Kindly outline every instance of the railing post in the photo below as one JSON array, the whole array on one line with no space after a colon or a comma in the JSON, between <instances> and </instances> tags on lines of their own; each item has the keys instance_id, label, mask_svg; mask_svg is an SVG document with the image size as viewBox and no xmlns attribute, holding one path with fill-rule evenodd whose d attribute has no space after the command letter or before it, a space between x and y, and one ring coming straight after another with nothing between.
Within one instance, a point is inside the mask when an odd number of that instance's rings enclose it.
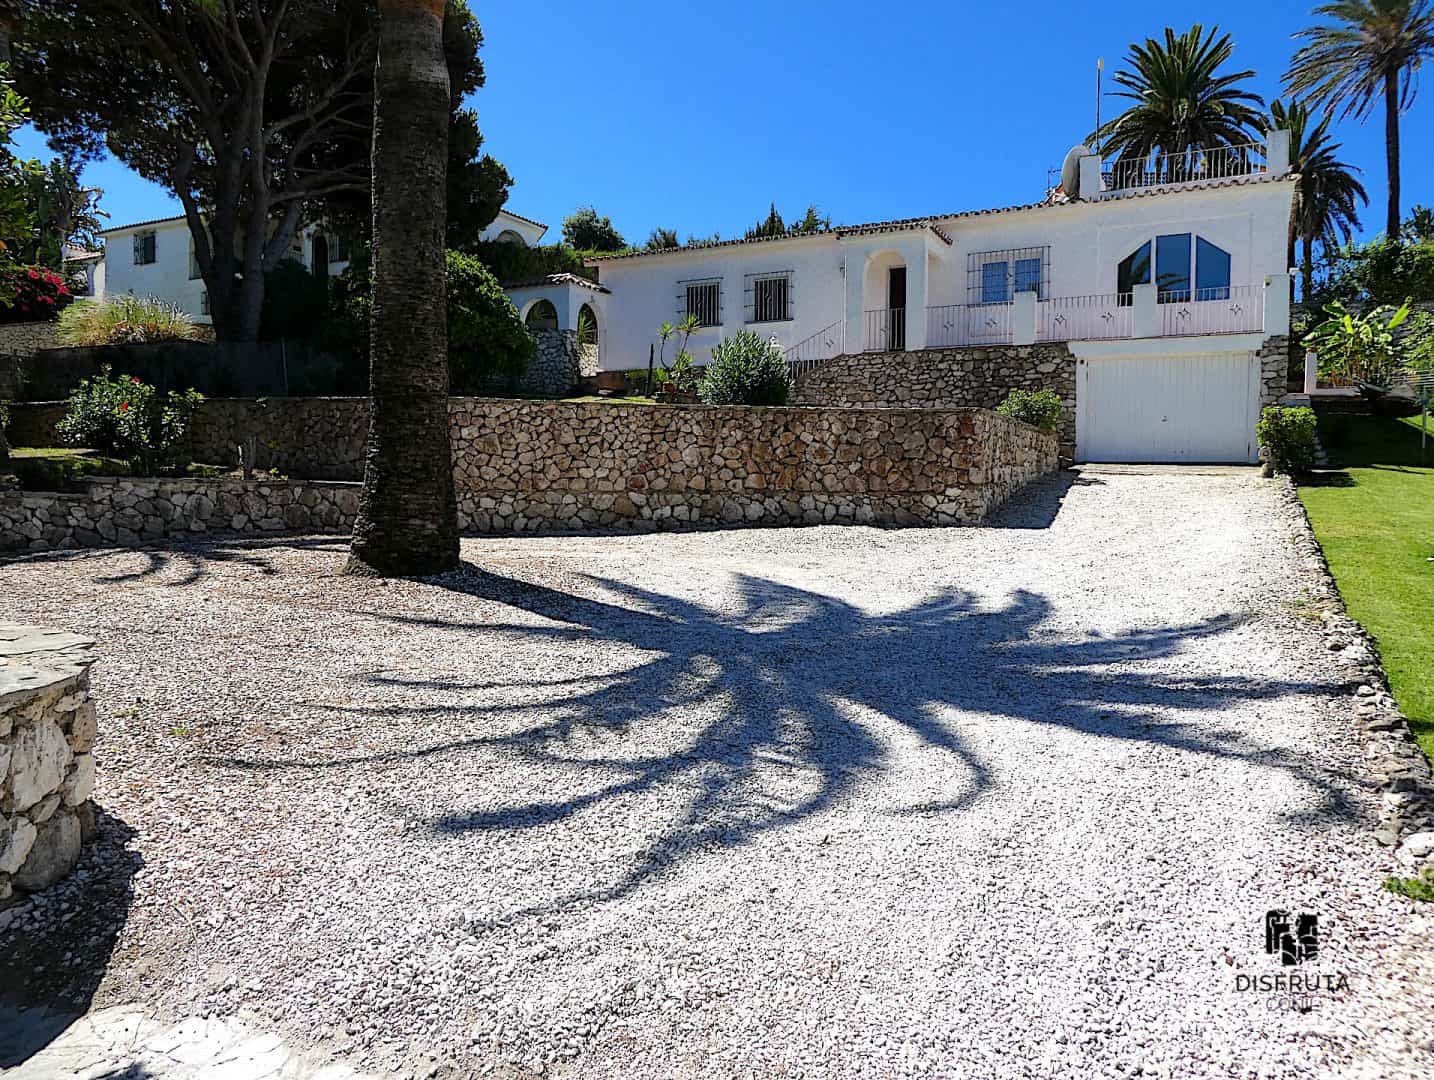
<instances>
[{"instance_id":1,"label":"railing post","mask_svg":"<svg viewBox=\"0 0 1434 1080\"><path fill-rule=\"evenodd\" d=\"M1102 159L1096 155L1088 155L1080 158L1079 163L1079 176L1080 198L1085 199L1097 198L1103 190L1102 171L1101 167Z\"/></svg>"},{"instance_id":2,"label":"railing post","mask_svg":"<svg viewBox=\"0 0 1434 1080\"><path fill-rule=\"evenodd\" d=\"M1160 336L1160 315L1158 303L1157 288L1154 284L1136 284L1132 286L1133 326L1133 338L1152 338Z\"/></svg>"},{"instance_id":3,"label":"railing post","mask_svg":"<svg viewBox=\"0 0 1434 1080\"><path fill-rule=\"evenodd\" d=\"M1036 291L1020 291L1015 294L1012 315L1012 345L1034 345L1037 339L1038 295Z\"/></svg>"},{"instance_id":4,"label":"railing post","mask_svg":"<svg viewBox=\"0 0 1434 1080\"><path fill-rule=\"evenodd\" d=\"M1263 329L1266 336L1284 336L1290 333L1291 280L1287 272L1270 275L1266 278L1264 293L1264 322Z\"/></svg>"},{"instance_id":5,"label":"railing post","mask_svg":"<svg viewBox=\"0 0 1434 1080\"><path fill-rule=\"evenodd\" d=\"M1266 167L1271 176L1284 176L1290 172L1291 164L1291 132L1286 129L1271 129L1267 135L1266 150Z\"/></svg>"},{"instance_id":6,"label":"railing post","mask_svg":"<svg viewBox=\"0 0 1434 1080\"><path fill-rule=\"evenodd\" d=\"M1307 395L1311 395L1316 391L1318 384L1318 355L1316 351L1306 350L1304 357L1303 392Z\"/></svg>"}]
</instances>

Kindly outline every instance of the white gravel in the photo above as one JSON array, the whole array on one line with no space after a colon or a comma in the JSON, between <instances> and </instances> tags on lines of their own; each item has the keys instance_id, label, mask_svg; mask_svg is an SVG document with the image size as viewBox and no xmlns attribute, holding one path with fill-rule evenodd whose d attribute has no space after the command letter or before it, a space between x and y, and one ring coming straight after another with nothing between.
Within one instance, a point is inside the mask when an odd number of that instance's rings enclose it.
<instances>
[{"instance_id":1,"label":"white gravel","mask_svg":"<svg viewBox=\"0 0 1434 1080\"><path fill-rule=\"evenodd\" d=\"M1047 486L996 528L891 531L855 527L463 542L473 570L428 584L331 577L343 554L335 540L212 543L168 551L47 554L0 567L0 615L94 634L101 642L93 686L101 715L97 800L110 817L82 879L19 911L0 947L48 960L48 979L82 984L86 938L124 920L94 1005L141 1000L170 1015L244 1012L323 1053L405 1074L580 1076L1427 1076L1434 1060L1434 917L1379 888L1391 857L1370 838L1378 806L1337 659L1320 642L1275 486L1244 470L1106 470ZM1346 977L1347 989L1316 994L1310 1012L1287 1010L1283 994L1236 990L1236 976L1280 971L1263 950L1263 914L1273 907L1319 914L1322 953L1296 971ZM79 887L98 882L107 901L79 901Z\"/></svg>"}]
</instances>

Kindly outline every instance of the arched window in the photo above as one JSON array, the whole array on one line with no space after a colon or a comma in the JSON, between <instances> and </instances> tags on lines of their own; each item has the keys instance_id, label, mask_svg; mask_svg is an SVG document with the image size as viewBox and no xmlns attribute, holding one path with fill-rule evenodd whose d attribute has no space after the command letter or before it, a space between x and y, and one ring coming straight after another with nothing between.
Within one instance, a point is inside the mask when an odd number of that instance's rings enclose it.
<instances>
[{"instance_id":1,"label":"arched window","mask_svg":"<svg viewBox=\"0 0 1434 1080\"><path fill-rule=\"evenodd\" d=\"M500 242L516 244L525 248L527 244L522 235L513 230L509 229L501 232L496 239Z\"/></svg>"},{"instance_id":2,"label":"arched window","mask_svg":"<svg viewBox=\"0 0 1434 1080\"><path fill-rule=\"evenodd\" d=\"M1228 252L1202 237L1186 233L1160 235L1142 244L1117 265L1117 289L1122 307L1131 305L1134 286L1155 283L1158 302L1165 303L1229 299L1231 284L1231 257Z\"/></svg>"},{"instance_id":3,"label":"arched window","mask_svg":"<svg viewBox=\"0 0 1434 1080\"><path fill-rule=\"evenodd\" d=\"M558 330L558 315L555 307L550 300L540 299L534 303L527 313L525 323L530 330Z\"/></svg>"}]
</instances>

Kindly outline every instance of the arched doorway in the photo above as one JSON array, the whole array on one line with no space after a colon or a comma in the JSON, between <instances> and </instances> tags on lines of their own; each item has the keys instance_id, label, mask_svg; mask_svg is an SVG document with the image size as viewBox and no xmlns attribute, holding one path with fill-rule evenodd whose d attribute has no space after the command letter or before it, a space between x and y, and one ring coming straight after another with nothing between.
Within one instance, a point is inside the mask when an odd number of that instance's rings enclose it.
<instances>
[{"instance_id":1,"label":"arched doorway","mask_svg":"<svg viewBox=\"0 0 1434 1080\"><path fill-rule=\"evenodd\" d=\"M595 309L589 303L584 303L579 310L577 330L577 346L580 375L586 376L596 375L599 369L599 352L600 330Z\"/></svg>"},{"instance_id":2,"label":"arched doorway","mask_svg":"<svg viewBox=\"0 0 1434 1080\"><path fill-rule=\"evenodd\" d=\"M898 351L905 348L907 335L906 317L907 301L907 273L905 261L899 251L889 250L874 254L866 260L863 282L864 347L869 351Z\"/></svg>"},{"instance_id":3,"label":"arched doorway","mask_svg":"<svg viewBox=\"0 0 1434 1080\"><path fill-rule=\"evenodd\" d=\"M557 330L559 326L558 312L552 302L546 299L537 299L528 309L524 319L525 324L530 331L551 330Z\"/></svg>"}]
</instances>

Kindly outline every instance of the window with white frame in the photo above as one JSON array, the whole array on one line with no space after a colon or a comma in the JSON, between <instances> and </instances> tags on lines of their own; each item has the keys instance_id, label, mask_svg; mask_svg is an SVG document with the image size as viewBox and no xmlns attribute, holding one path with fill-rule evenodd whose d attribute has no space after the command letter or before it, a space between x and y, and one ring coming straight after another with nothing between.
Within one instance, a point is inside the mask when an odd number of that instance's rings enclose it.
<instances>
[{"instance_id":1,"label":"window with white frame","mask_svg":"<svg viewBox=\"0 0 1434 1080\"><path fill-rule=\"evenodd\" d=\"M1160 234L1151 241L1145 242L1117 264L1117 289L1123 307L1133 304L1133 286L1155 284L1158 303L1186 303L1190 301L1225 300L1231 296L1231 258L1230 253L1196 234Z\"/></svg>"},{"instance_id":2,"label":"window with white frame","mask_svg":"<svg viewBox=\"0 0 1434 1080\"><path fill-rule=\"evenodd\" d=\"M792 271L783 272L746 275L746 323L758 323L788 321L792 319Z\"/></svg>"},{"instance_id":3,"label":"window with white frame","mask_svg":"<svg viewBox=\"0 0 1434 1080\"><path fill-rule=\"evenodd\" d=\"M209 294L207 289L201 290L200 303L201 314L207 316L212 314Z\"/></svg>"},{"instance_id":4,"label":"window with white frame","mask_svg":"<svg viewBox=\"0 0 1434 1080\"><path fill-rule=\"evenodd\" d=\"M156 234L152 229L134 233L133 242L133 265L148 265L156 262Z\"/></svg>"},{"instance_id":5,"label":"window with white frame","mask_svg":"<svg viewBox=\"0 0 1434 1080\"><path fill-rule=\"evenodd\" d=\"M1012 303L1017 292L1035 292L1041 300L1049 297L1049 246L971 253L968 257L968 305L984 305Z\"/></svg>"},{"instance_id":6,"label":"window with white frame","mask_svg":"<svg viewBox=\"0 0 1434 1080\"><path fill-rule=\"evenodd\" d=\"M710 279L698 281L680 282L678 318L695 317L699 326L708 327L721 325L721 279Z\"/></svg>"}]
</instances>

